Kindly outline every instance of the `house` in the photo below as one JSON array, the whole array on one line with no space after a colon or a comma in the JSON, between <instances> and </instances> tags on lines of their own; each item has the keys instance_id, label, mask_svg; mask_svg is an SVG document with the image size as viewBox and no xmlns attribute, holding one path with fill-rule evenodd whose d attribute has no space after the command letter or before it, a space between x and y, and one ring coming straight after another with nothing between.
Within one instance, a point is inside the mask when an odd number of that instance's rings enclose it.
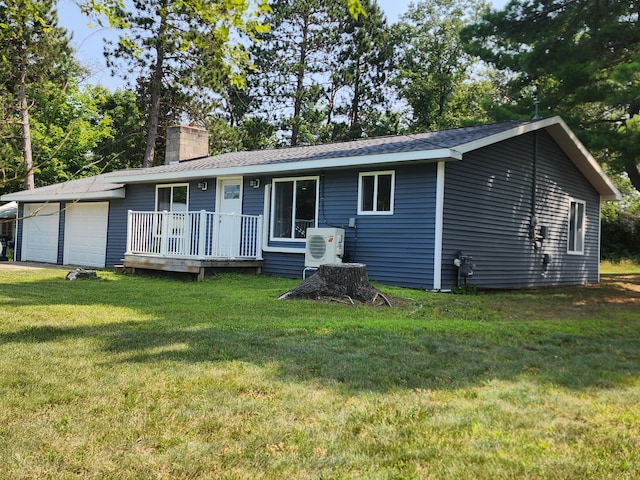
<instances>
[{"instance_id":1,"label":"house","mask_svg":"<svg viewBox=\"0 0 640 480\"><path fill-rule=\"evenodd\" d=\"M447 290L464 279L482 288L515 288L592 283L599 281L600 202L619 199L620 193L560 117L544 119L508 122L416 134L363 139L350 142L206 156L201 133L189 127L178 127L177 143L197 145L183 151L169 144L172 157L162 166L121 171L3 196L20 203L16 259L106 267L125 262L125 266L204 273L206 268L235 266L255 268L271 275L300 278L304 270L307 228L328 227L344 229L344 261L366 263L371 280L418 289Z\"/></svg>"}]
</instances>

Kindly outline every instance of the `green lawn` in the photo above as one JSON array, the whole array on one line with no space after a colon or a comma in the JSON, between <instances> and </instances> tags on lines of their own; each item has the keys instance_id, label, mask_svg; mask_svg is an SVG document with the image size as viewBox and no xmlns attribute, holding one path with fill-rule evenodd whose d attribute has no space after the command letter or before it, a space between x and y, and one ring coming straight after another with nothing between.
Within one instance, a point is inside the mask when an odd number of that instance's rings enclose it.
<instances>
[{"instance_id":1,"label":"green lawn","mask_svg":"<svg viewBox=\"0 0 640 480\"><path fill-rule=\"evenodd\" d=\"M404 299L398 307L385 308L275 299L298 282L266 277L224 275L201 282L100 273L101 280L65 282L65 270L13 271L0 270L0 479L510 479L637 479L640 471L640 274L604 277L602 285L460 296L381 287L386 294Z\"/></svg>"}]
</instances>

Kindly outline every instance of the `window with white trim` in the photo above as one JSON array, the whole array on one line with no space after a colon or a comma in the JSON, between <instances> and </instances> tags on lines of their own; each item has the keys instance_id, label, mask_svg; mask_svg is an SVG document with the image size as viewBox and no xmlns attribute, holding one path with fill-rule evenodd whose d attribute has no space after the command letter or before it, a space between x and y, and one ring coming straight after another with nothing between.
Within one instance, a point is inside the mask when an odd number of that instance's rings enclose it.
<instances>
[{"instance_id":1,"label":"window with white trim","mask_svg":"<svg viewBox=\"0 0 640 480\"><path fill-rule=\"evenodd\" d=\"M302 177L298 178L274 179L272 193L271 230L271 238L281 240L304 240L306 236L306 229L317 227L318 191L318 177Z\"/></svg>"},{"instance_id":2,"label":"window with white trim","mask_svg":"<svg viewBox=\"0 0 640 480\"><path fill-rule=\"evenodd\" d=\"M362 215L381 214L393 214L395 182L395 171L382 171L380 172L363 172L359 174L358 205L358 214Z\"/></svg>"},{"instance_id":3,"label":"window with white trim","mask_svg":"<svg viewBox=\"0 0 640 480\"><path fill-rule=\"evenodd\" d=\"M572 200L570 203L569 219L568 224L568 254L584 254L585 230L585 219L586 203L583 201Z\"/></svg>"},{"instance_id":4,"label":"window with white trim","mask_svg":"<svg viewBox=\"0 0 640 480\"><path fill-rule=\"evenodd\" d=\"M188 184L175 184L171 185L160 185L156 186L156 211L160 212L164 211L177 212L184 212L188 211Z\"/></svg>"}]
</instances>

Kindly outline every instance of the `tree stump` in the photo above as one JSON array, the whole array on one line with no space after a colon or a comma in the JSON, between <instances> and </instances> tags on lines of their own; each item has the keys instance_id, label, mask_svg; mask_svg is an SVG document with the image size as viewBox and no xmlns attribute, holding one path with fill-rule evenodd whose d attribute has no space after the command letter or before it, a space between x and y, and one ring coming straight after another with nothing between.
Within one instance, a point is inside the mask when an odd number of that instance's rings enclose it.
<instances>
[{"instance_id":1,"label":"tree stump","mask_svg":"<svg viewBox=\"0 0 640 480\"><path fill-rule=\"evenodd\" d=\"M373 303L381 296L390 307L389 301L377 289L370 285L365 264L355 263L346 263L342 264L327 264L319 266L315 274L309 277L293 289L280 296L279 299L316 299L327 298L356 300L365 303Z\"/></svg>"},{"instance_id":2,"label":"tree stump","mask_svg":"<svg viewBox=\"0 0 640 480\"><path fill-rule=\"evenodd\" d=\"M96 270L86 270L82 268L78 268L72 271L67 274L66 279L72 281L82 279L98 279Z\"/></svg>"}]
</instances>

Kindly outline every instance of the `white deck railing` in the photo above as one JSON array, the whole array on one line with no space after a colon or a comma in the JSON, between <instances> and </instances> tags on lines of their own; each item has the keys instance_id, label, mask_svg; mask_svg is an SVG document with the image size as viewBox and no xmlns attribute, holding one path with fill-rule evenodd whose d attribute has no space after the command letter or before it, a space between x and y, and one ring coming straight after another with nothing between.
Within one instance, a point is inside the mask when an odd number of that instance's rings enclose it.
<instances>
[{"instance_id":1,"label":"white deck railing","mask_svg":"<svg viewBox=\"0 0 640 480\"><path fill-rule=\"evenodd\" d=\"M136 254L191 259L262 259L262 216L217 213L204 211L194 212L143 212L129 211L127 229L127 254Z\"/></svg>"}]
</instances>

